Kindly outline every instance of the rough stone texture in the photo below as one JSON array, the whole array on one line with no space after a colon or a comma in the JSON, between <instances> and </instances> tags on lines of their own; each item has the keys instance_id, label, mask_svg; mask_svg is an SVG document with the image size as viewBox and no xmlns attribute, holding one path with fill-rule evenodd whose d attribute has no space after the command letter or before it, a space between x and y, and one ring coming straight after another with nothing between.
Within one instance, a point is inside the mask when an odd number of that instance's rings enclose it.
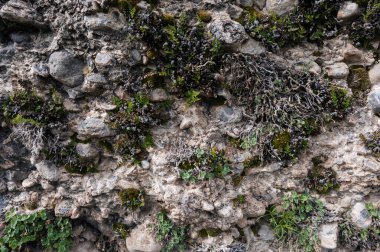
<instances>
[{"instance_id":1,"label":"rough stone texture","mask_svg":"<svg viewBox=\"0 0 380 252\"><path fill-rule=\"evenodd\" d=\"M349 1L348 1L343 4L338 12L337 17L339 20L346 21L350 21L359 16L360 14L359 6L357 3Z\"/></svg>"},{"instance_id":2,"label":"rough stone texture","mask_svg":"<svg viewBox=\"0 0 380 252\"><path fill-rule=\"evenodd\" d=\"M162 247L159 243L155 241L155 238L151 231L146 227L146 223L140 225L132 230L130 235L126 240L126 245L129 252L159 252L162 248Z\"/></svg>"},{"instance_id":3,"label":"rough stone texture","mask_svg":"<svg viewBox=\"0 0 380 252\"><path fill-rule=\"evenodd\" d=\"M66 51L53 52L55 53L50 55L49 62L50 75L57 80L63 84L69 87L74 87L82 84L84 76L83 73L84 68L84 64L78 59L73 56L73 55Z\"/></svg>"},{"instance_id":4,"label":"rough stone texture","mask_svg":"<svg viewBox=\"0 0 380 252\"><path fill-rule=\"evenodd\" d=\"M80 121L77 126L77 133L80 135L90 137L95 137L99 138L106 137L113 135L112 131L107 124L105 124L104 120L100 118L96 118L90 117Z\"/></svg>"},{"instance_id":5,"label":"rough stone texture","mask_svg":"<svg viewBox=\"0 0 380 252\"><path fill-rule=\"evenodd\" d=\"M96 158L99 154L99 149L92 145L93 144L88 143L84 144L85 143L79 143L76 145L76 149L79 155L82 157L91 159L92 158Z\"/></svg>"},{"instance_id":6,"label":"rough stone texture","mask_svg":"<svg viewBox=\"0 0 380 252\"><path fill-rule=\"evenodd\" d=\"M338 224L337 222L333 222L335 223L322 224L319 231L319 236L321 247L327 249L335 249L337 248L338 234Z\"/></svg>"},{"instance_id":7,"label":"rough stone texture","mask_svg":"<svg viewBox=\"0 0 380 252\"><path fill-rule=\"evenodd\" d=\"M226 13L219 13L213 17L213 21L208 24L207 26L211 33L216 38L221 42L228 45L235 45L240 43L248 39L248 35L245 32L244 28L241 24L237 22L232 20Z\"/></svg>"},{"instance_id":8,"label":"rough stone texture","mask_svg":"<svg viewBox=\"0 0 380 252\"><path fill-rule=\"evenodd\" d=\"M371 224L372 222L372 218L368 211L367 211L364 203L360 202L357 202L353 207L350 212L350 216L352 220L353 223L358 227L362 229L368 228Z\"/></svg>"},{"instance_id":9,"label":"rough stone texture","mask_svg":"<svg viewBox=\"0 0 380 252\"><path fill-rule=\"evenodd\" d=\"M101 31L110 32L114 31L118 31L125 27L126 21L124 15L120 13L116 8L108 13L97 13L94 15L90 16L86 16L84 17L84 21L86 25L90 30Z\"/></svg>"},{"instance_id":10,"label":"rough stone texture","mask_svg":"<svg viewBox=\"0 0 380 252\"><path fill-rule=\"evenodd\" d=\"M290 11L296 7L298 3L298 0L267 0L266 3L266 8L265 6L266 11L270 13L273 12L277 14L278 15L282 15Z\"/></svg>"},{"instance_id":11,"label":"rough stone texture","mask_svg":"<svg viewBox=\"0 0 380 252\"><path fill-rule=\"evenodd\" d=\"M369 78L372 85L380 85L380 63L375 65L374 65L369 72Z\"/></svg>"},{"instance_id":12,"label":"rough stone texture","mask_svg":"<svg viewBox=\"0 0 380 252\"><path fill-rule=\"evenodd\" d=\"M31 6L30 2L26 1L18 0L12 0L4 4L0 10L0 15L3 19L11 21L17 23L35 26L41 28L47 26L42 22L38 20L42 20L41 19L38 15L36 10Z\"/></svg>"},{"instance_id":13,"label":"rough stone texture","mask_svg":"<svg viewBox=\"0 0 380 252\"><path fill-rule=\"evenodd\" d=\"M88 93L93 93L100 90L102 88L107 84L107 80L106 79L103 75L99 73L94 73L96 74L90 74L86 76L82 87L82 91Z\"/></svg>"},{"instance_id":14,"label":"rough stone texture","mask_svg":"<svg viewBox=\"0 0 380 252\"><path fill-rule=\"evenodd\" d=\"M74 206L72 201L64 200L62 201L60 201L55 207L55 215L57 216L66 217L70 217L72 214Z\"/></svg>"},{"instance_id":15,"label":"rough stone texture","mask_svg":"<svg viewBox=\"0 0 380 252\"><path fill-rule=\"evenodd\" d=\"M349 69L347 65L344 63L335 63L334 65L328 66L325 68L325 72L326 70L328 76L334 78L339 79L343 79L347 77L349 73Z\"/></svg>"},{"instance_id":16,"label":"rough stone texture","mask_svg":"<svg viewBox=\"0 0 380 252\"><path fill-rule=\"evenodd\" d=\"M39 163L38 163L35 165L37 169L37 170L43 178L49 181L55 181L59 180L61 172L55 165L47 161L43 161Z\"/></svg>"}]
</instances>

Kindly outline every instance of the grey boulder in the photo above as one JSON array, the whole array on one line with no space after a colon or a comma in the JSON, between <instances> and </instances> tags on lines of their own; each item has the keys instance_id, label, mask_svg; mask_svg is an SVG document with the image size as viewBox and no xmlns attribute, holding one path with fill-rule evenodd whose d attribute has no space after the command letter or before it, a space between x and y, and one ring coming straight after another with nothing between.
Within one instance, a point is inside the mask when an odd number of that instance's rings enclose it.
<instances>
[{"instance_id":1,"label":"grey boulder","mask_svg":"<svg viewBox=\"0 0 380 252\"><path fill-rule=\"evenodd\" d=\"M85 66L83 62L75 57L70 53L66 51L58 51L50 55L48 66L49 66L50 74L52 77L68 87L74 87L82 84L84 77L83 71Z\"/></svg>"}]
</instances>

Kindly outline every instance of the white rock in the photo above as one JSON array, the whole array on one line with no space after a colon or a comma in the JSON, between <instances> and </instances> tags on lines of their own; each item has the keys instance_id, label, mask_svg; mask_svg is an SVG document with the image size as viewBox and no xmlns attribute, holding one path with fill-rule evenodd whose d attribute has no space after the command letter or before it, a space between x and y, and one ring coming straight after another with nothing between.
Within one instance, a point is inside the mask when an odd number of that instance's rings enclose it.
<instances>
[{"instance_id":1,"label":"white rock","mask_svg":"<svg viewBox=\"0 0 380 252\"><path fill-rule=\"evenodd\" d=\"M344 3L339 10L337 16L338 19L342 21L349 21L360 15L359 5L356 3L349 1L345 2Z\"/></svg>"},{"instance_id":2,"label":"white rock","mask_svg":"<svg viewBox=\"0 0 380 252\"><path fill-rule=\"evenodd\" d=\"M348 64L342 63L344 62L341 62L328 66L325 67L325 71L326 71L328 76L332 78L341 79L343 79L347 77L349 73L349 69L347 65Z\"/></svg>"},{"instance_id":3,"label":"white rock","mask_svg":"<svg viewBox=\"0 0 380 252\"><path fill-rule=\"evenodd\" d=\"M352 223L356 225L358 227L362 229L368 228L372 223L372 218L368 211L367 210L364 203L360 202L357 202L353 207L350 212L350 215Z\"/></svg>"},{"instance_id":4,"label":"white rock","mask_svg":"<svg viewBox=\"0 0 380 252\"><path fill-rule=\"evenodd\" d=\"M102 118L90 117L88 117L78 123L77 128L75 129L79 135L91 137L96 137L100 138L105 137L112 136L113 134L112 130L109 127L104 121Z\"/></svg>"},{"instance_id":5,"label":"white rock","mask_svg":"<svg viewBox=\"0 0 380 252\"><path fill-rule=\"evenodd\" d=\"M202 204L202 208L205 212L206 211L212 212L214 209L214 208L213 204L208 203L207 201L203 201Z\"/></svg>"},{"instance_id":6,"label":"white rock","mask_svg":"<svg viewBox=\"0 0 380 252\"><path fill-rule=\"evenodd\" d=\"M96 55L95 60L95 65L100 68L109 66L113 64L114 60L114 58L108 53L102 52L100 52Z\"/></svg>"},{"instance_id":7,"label":"white rock","mask_svg":"<svg viewBox=\"0 0 380 252\"><path fill-rule=\"evenodd\" d=\"M334 222L334 223L323 224L320 226L319 235L320 243L321 247L322 247L326 249L334 249L337 247L338 233L338 223Z\"/></svg>"},{"instance_id":8,"label":"white rock","mask_svg":"<svg viewBox=\"0 0 380 252\"><path fill-rule=\"evenodd\" d=\"M99 153L99 149L92 145L93 144L88 143L86 144L82 143L78 143L76 146L76 150L79 155L80 156L84 158L94 158L98 157Z\"/></svg>"},{"instance_id":9,"label":"white rock","mask_svg":"<svg viewBox=\"0 0 380 252\"><path fill-rule=\"evenodd\" d=\"M60 169L57 168L54 164L47 161L43 161L41 162L36 164L37 171L38 171L42 178L44 178L49 181L58 181L60 177L61 173Z\"/></svg>"},{"instance_id":10,"label":"white rock","mask_svg":"<svg viewBox=\"0 0 380 252\"><path fill-rule=\"evenodd\" d=\"M298 4L298 0L267 0L265 9L270 13L274 12L275 13L278 15L282 15L294 9Z\"/></svg>"},{"instance_id":11,"label":"white rock","mask_svg":"<svg viewBox=\"0 0 380 252\"><path fill-rule=\"evenodd\" d=\"M73 211L74 207L73 202L68 200L64 200L60 202L55 206L55 215L57 216L66 217L70 217Z\"/></svg>"},{"instance_id":12,"label":"white rock","mask_svg":"<svg viewBox=\"0 0 380 252\"><path fill-rule=\"evenodd\" d=\"M191 118L185 117L184 117L181 122L180 127L181 130L184 130L189 128L193 126L193 120Z\"/></svg>"},{"instance_id":13,"label":"white rock","mask_svg":"<svg viewBox=\"0 0 380 252\"><path fill-rule=\"evenodd\" d=\"M374 86L374 87L370 93L369 92L367 100L370 107L373 111L375 114L380 115L380 85L376 85L378 86Z\"/></svg>"},{"instance_id":14,"label":"white rock","mask_svg":"<svg viewBox=\"0 0 380 252\"><path fill-rule=\"evenodd\" d=\"M114 11L109 11L109 13L105 13L99 12L94 15L90 16L86 16L84 17L84 21L87 27L91 30L102 31L107 32L118 31L124 28L126 24L126 20L123 14L118 11L114 9L112 10Z\"/></svg>"},{"instance_id":15,"label":"white rock","mask_svg":"<svg viewBox=\"0 0 380 252\"><path fill-rule=\"evenodd\" d=\"M151 231L146 227L147 223L143 223L138 226L131 231L130 236L126 238L126 245L129 252L159 252L162 248L162 247L155 239L155 237Z\"/></svg>"},{"instance_id":16,"label":"white rock","mask_svg":"<svg viewBox=\"0 0 380 252\"><path fill-rule=\"evenodd\" d=\"M370 71L369 72L369 79L372 85L380 85L380 63L379 63L375 65L374 65Z\"/></svg>"},{"instance_id":17,"label":"white rock","mask_svg":"<svg viewBox=\"0 0 380 252\"><path fill-rule=\"evenodd\" d=\"M150 94L150 100L153 102L160 102L168 100L169 97L168 96L165 90L161 88L157 88L153 90L152 91Z\"/></svg>"},{"instance_id":18,"label":"white rock","mask_svg":"<svg viewBox=\"0 0 380 252\"><path fill-rule=\"evenodd\" d=\"M248 39L248 35L247 35L243 26L239 23L235 21L231 20L230 16L226 13L219 13L213 17L213 21L210 22L207 26L212 35L216 38L222 43L228 45L235 45L240 43Z\"/></svg>"},{"instance_id":19,"label":"white rock","mask_svg":"<svg viewBox=\"0 0 380 252\"><path fill-rule=\"evenodd\" d=\"M141 162L141 167L144 169L149 169L150 167L150 163L148 161L144 160Z\"/></svg>"},{"instance_id":20,"label":"white rock","mask_svg":"<svg viewBox=\"0 0 380 252\"><path fill-rule=\"evenodd\" d=\"M224 206L219 210L217 212L219 216L224 218L228 218L233 216L235 211L232 205L230 204Z\"/></svg>"},{"instance_id":21,"label":"white rock","mask_svg":"<svg viewBox=\"0 0 380 252\"><path fill-rule=\"evenodd\" d=\"M244 54L253 55L258 55L266 51L265 50L265 49L261 43L251 38L242 43L238 51Z\"/></svg>"}]
</instances>

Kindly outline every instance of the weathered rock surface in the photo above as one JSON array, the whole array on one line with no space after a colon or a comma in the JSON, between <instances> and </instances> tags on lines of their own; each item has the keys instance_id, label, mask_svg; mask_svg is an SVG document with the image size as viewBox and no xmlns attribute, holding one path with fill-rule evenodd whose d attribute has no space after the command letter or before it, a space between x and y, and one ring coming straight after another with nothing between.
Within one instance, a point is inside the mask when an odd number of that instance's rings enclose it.
<instances>
[{"instance_id":1,"label":"weathered rock surface","mask_svg":"<svg viewBox=\"0 0 380 252\"><path fill-rule=\"evenodd\" d=\"M345 1L338 12L337 17L339 20L346 21L350 21L359 16L360 14L359 6L357 3L349 1L346 2Z\"/></svg>"},{"instance_id":2,"label":"weathered rock surface","mask_svg":"<svg viewBox=\"0 0 380 252\"><path fill-rule=\"evenodd\" d=\"M322 224L319 231L319 236L321 247L325 249L335 249L337 248L338 236L338 223L334 223Z\"/></svg>"},{"instance_id":3,"label":"weathered rock surface","mask_svg":"<svg viewBox=\"0 0 380 252\"><path fill-rule=\"evenodd\" d=\"M267 0L266 3L266 9L269 13L272 12L276 13L278 15L282 15L290 11L296 7L298 3L298 0Z\"/></svg>"},{"instance_id":4,"label":"weathered rock surface","mask_svg":"<svg viewBox=\"0 0 380 252\"><path fill-rule=\"evenodd\" d=\"M47 161L43 161L39 163L38 163L35 165L37 169L37 170L43 178L49 181L55 181L59 180L61 174L61 170L59 169L53 164Z\"/></svg>"},{"instance_id":5,"label":"weathered rock surface","mask_svg":"<svg viewBox=\"0 0 380 252\"><path fill-rule=\"evenodd\" d=\"M334 78L339 79L343 79L347 77L349 73L349 69L347 65L344 63L337 63L330 66L327 66L325 69L327 73L328 76Z\"/></svg>"},{"instance_id":6,"label":"weathered rock surface","mask_svg":"<svg viewBox=\"0 0 380 252\"><path fill-rule=\"evenodd\" d=\"M372 222L372 218L368 211L367 210L364 203L360 202L359 202L355 204L351 210L350 215L352 219L352 222L358 227L362 229L368 228L371 224Z\"/></svg>"},{"instance_id":7,"label":"weathered rock surface","mask_svg":"<svg viewBox=\"0 0 380 252\"><path fill-rule=\"evenodd\" d=\"M63 84L69 87L74 87L82 84L84 77L83 71L85 65L78 59L73 56L73 55L66 51L55 52L50 55L49 62L50 75L57 80Z\"/></svg>"},{"instance_id":8,"label":"weathered rock surface","mask_svg":"<svg viewBox=\"0 0 380 252\"><path fill-rule=\"evenodd\" d=\"M377 64L373 66L369 72L369 79L372 85L380 85L380 64Z\"/></svg>"},{"instance_id":9,"label":"weathered rock surface","mask_svg":"<svg viewBox=\"0 0 380 252\"><path fill-rule=\"evenodd\" d=\"M130 235L131 236L127 237L126 242L127 248L129 252L159 252L162 248L162 247L159 243L155 241L155 238L151 231L146 227L146 223L142 224L141 224L132 230Z\"/></svg>"},{"instance_id":10,"label":"weathered rock surface","mask_svg":"<svg viewBox=\"0 0 380 252\"><path fill-rule=\"evenodd\" d=\"M76 129L78 134L86 137L95 137L99 138L106 137L113 135L112 131L109 127L104 121L103 119L99 118L89 117L79 122Z\"/></svg>"},{"instance_id":11,"label":"weathered rock surface","mask_svg":"<svg viewBox=\"0 0 380 252\"><path fill-rule=\"evenodd\" d=\"M239 23L233 20L231 20L229 16L225 13L219 13L214 17L213 21L208 24L208 28L213 36L223 43L227 45L235 45L240 43L249 38L245 31L243 26Z\"/></svg>"},{"instance_id":12,"label":"weathered rock surface","mask_svg":"<svg viewBox=\"0 0 380 252\"><path fill-rule=\"evenodd\" d=\"M38 12L34 9L29 1L17 0L10 0L1 7L0 11L0 15L3 19L11 21L16 23L30 25L35 26L41 28L46 26L43 22L39 21L42 18L36 13Z\"/></svg>"}]
</instances>

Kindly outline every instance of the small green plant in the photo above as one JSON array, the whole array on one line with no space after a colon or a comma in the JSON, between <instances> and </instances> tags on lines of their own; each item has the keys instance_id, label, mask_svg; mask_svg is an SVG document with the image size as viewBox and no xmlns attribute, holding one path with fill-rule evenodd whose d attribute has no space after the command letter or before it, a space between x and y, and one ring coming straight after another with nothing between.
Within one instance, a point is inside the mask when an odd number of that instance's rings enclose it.
<instances>
[{"instance_id":1,"label":"small green plant","mask_svg":"<svg viewBox=\"0 0 380 252\"><path fill-rule=\"evenodd\" d=\"M186 95L186 100L189 105L191 105L201 100L200 96L199 98L200 93L199 91L191 90L189 90Z\"/></svg>"},{"instance_id":2,"label":"small green plant","mask_svg":"<svg viewBox=\"0 0 380 252\"><path fill-rule=\"evenodd\" d=\"M36 243L43 246L45 249L49 249L61 252L69 251L72 243L72 226L69 219L60 217L54 218L44 210L39 211L28 214L20 214L13 210L13 211L7 213L5 220L6 225L0 238L0 251L4 252L9 251L13 251L22 249L24 245L31 243Z\"/></svg>"},{"instance_id":3,"label":"small green plant","mask_svg":"<svg viewBox=\"0 0 380 252\"><path fill-rule=\"evenodd\" d=\"M113 230L124 239L129 236L129 232L126 225L125 225L121 223L114 223L113 226Z\"/></svg>"},{"instance_id":4,"label":"small green plant","mask_svg":"<svg viewBox=\"0 0 380 252\"><path fill-rule=\"evenodd\" d=\"M82 174L91 173L97 172L97 165L91 160L86 159L81 157L78 153L76 147L77 139L72 139L68 144L64 144L59 142L48 143L48 146L45 151L46 157L50 160L55 164L59 166L64 166L65 170L70 173L78 174Z\"/></svg>"},{"instance_id":5,"label":"small green plant","mask_svg":"<svg viewBox=\"0 0 380 252\"><path fill-rule=\"evenodd\" d=\"M380 249L380 236L379 238L380 230L380 210L374 207L375 206L371 203L366 204L366 208L369 214L372 218L372 224L367 228L363 229L359 228L352 223L349 218L343 220L339 225L339 239L341 243L346 245L346 246L354 251L367 250L376 250Z\"/></svg>"},{"instance_id":6,"label":"small green plant","mask_svg":"<svg viewBox=\"0 0 380 252\"><path fill-rule=\"evenodd\" d=\"M280 240L289 243L291 243L302 249L302 251L315 251L315 247L318 243L318 229L324 218L326 211L322 202L312 197L308 194L300 194L293 192L292 193L284 196L280 207L271 207L267 216L268 220L272 227L276 237Z\"/></svg>"},{"instance_id":7,"label":"small green plant","mask_svg":"<svg viewBox=\"0 0 380 252\"><path fill-rule=\"evenodd\" d=\"M347 110L350 106L351 102L351 98L348 94L348 92L346 89L338 87L332 86L330 92L331 96L331 100L333 104L333 105L337 110L341 110L343 111Z\"/></svg>"},{"instance_id":8,"label":"small green plant","mask_svg":"<svg viewBox=\"0 0 380 252\"><path fill-rule=\"evenodd\" d=\"M178 226L174 224L172 220L170 220L165 212L162 211L157 214L157 221L155 227L156 237L157 241L161 242L164 246L161 251L162 252L185 251L187 247L186 243L187 235L187 228Z\"/></svg>"},{"instance_id":9,"label":"small green plant","mask_svg":"<svg viewBox=\"0 0 380 252\"><path fill-rule=\"evenodd\" d=\"M218 178L222 178L227 175L231 171L228 162L224 156L224 153L213 148L208 151L201 149L197 149L191 157L186 160L182 161L179 165L180 171L180 177L185 181L191 182L195 182L208 179Z\"/></svg>"},{"instance_id":10,"label":"small green plant","mask_svg":"<svg viewBox=\"0 0 380 252\"><path fill-rule=\"evenodd\" d=\"M135 210L140 208L144 206L145 205L144 200L144 192L134 188L129 188L124 190L123 190L118 193L119 198L122 203L122 205L126 207L131 210Z\"/></svg>"},{"instance_id":11,"label":"small green plant","mask_svg":"<svg viewBox=\"0 0 380 252\"><path fill-rule=\"evenodd\" d=\"M246 202L246 198L245 195L239 195L234 199L233 200L233 205L235 206L239 206L245 203Z\"/></svg>"},{"instance_id":12,"label":"small green plant","mask_svg":"<svg viewBox=\"0 0 380 252\"><path fill-rule=\"evenodd\" d=\"M359 135L366 148L366 149L370 150L372 155L375 157L380 158L380 130L378 130L376 131L371 133L365 134L367 135L361 134Z\"/></svg>"},{"instance_id":13,"label":"small green plant","mask_svg":"<svg viewBox=\"0 0 380 252\"><path fill-rule=\"evenodd\" d=\"M336 176L336 172L331 168L327 168L323 166L324 161L325 157L321 156L317 156L312 158L312 167L308 172L308 177L306 181L306 185L307 185L309 189L315 190L319 193L322 194L326 194L333 190L337 189L341 186L337 180Z\"/></svg>"}]
</instances>

